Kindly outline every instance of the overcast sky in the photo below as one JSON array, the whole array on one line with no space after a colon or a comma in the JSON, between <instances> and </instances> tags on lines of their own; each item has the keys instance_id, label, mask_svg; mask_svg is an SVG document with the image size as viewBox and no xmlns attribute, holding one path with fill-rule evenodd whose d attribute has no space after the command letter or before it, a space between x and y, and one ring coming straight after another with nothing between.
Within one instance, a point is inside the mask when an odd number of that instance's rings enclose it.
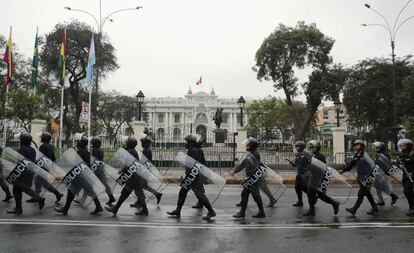
<instances>
[{"instance_id":1,"label":"overcast sky","mask_svg":"<svg viewBox=\"0 0 414 253\"><path fill-rule=\"evenodd\" d=\"M172 96L183 96L191 85L193 91L202 90L209 92L213 86L220 97L237 97L241 95L257 99L269 95L282 95L282 92L275 93L270 83L260 83L251 68L254 64L255 53L266 36L280 23L292 26L301 20L316 23L320 30L336 40L332 53L334 61L349 65L367 57L390 56L389 36L383 29L376 27L361 27L361 23L380 23L382 19L363 6L367 2L393 21L407 0L279 0L140 0L102 0L103 15L119 9L140 5L145 7L141 10L121 13L113 15L114 22L107 22L103 29L109 36L116 49L120 69L110 75L102 84L104 89L115 89L127 95L136 94L141 88L147 96L159 97ZM64 10L64 6L87 10L99 16L99 0L0 0L2 8L0 19L0 33L7 37L9 32L9 26L13 25L13 39L21 51L28 57L32 55L35 31L37 25L41 34L49 33L56 23L67 21L73 18L95 25L93 19L82 13ZM396 40L396 55L413 54L414 48L413 21L402 27ZM414 15L414 1L406 10L401 19ZM204 78L202 87L194 85L201 74ZM306 81L306 73L298 73L300 80Z\"/></svg>"}]
</instances>

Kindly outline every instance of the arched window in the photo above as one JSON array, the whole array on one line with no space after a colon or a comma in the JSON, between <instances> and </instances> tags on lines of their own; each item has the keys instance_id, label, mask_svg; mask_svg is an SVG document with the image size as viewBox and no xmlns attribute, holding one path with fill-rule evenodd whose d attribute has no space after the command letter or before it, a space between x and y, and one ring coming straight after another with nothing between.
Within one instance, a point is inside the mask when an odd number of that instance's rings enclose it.
<instances>
[{"instance_id":1,"label":"arched window","mask_svg":"<svg viewBox=\"0 0 414 253\"><path fill-rule=\"evenodd\" d=\"M174 141L179 141L181 138L181 130L178 128L174 128L173 133L173 137Z\"/></svg>"},{"instance_id":2,"label":"arched window","mask_svg":"<svg viewBox=\"0 0 414 253\"><path fill-rule=\"evenodd\" d=\"M165 136L165 132L163 128L159 128L157 131L157 139L162 140L163 140Z\"/></svg>"}]
</instances>

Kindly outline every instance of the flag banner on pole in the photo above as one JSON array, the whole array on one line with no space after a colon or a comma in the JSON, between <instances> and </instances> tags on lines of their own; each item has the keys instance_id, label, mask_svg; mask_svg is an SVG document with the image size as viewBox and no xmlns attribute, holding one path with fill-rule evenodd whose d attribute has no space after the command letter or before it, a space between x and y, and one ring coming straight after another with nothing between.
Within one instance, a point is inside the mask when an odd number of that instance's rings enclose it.
<instances>
[{"instance_id":1,"label":"flag banner on pole","mask_svg":"<svg viewBox=\"0 0 414 253\"><path fill-rule=\"evenodd\" d=\"M94 38L93 33L92 35L90 47L89 54L88 63L86 71L86 85L89 87L91 87L93 78L93 66L95 65L96 61L95 53Z\"/></svg>"},{"instance_id":2,"label":"flag banner on pole","mask_svg":"<svg viewBox=\"0 0 414 253\"><path fill-rule=\"evenodd\" d=\"M12 29L10 26L10 32L8 40L6 46L5 52L2 60L7 64L7 68L6 83L7 85L12 83L13 71L13 67L12 48Z\"/></svg>"},{"instance_id":3,"label":"flag banner on pole","mask_svg":"<svg viewBox=\"0 0 414 253\"><path fill-rule=\"evenodd\" d=\"M34 48L34 51L32 63L32 73L31 80L32 88L36 88L37 84L38 70L39 60L38 43L38 30L36 33Z\"/></svg>"},{"instance_id":4,"label":"flag banner on pole","mask_svg":"<svg viewBox=\"0 0 414 253\"><path fill-rule=\"evenodd\" d=\"M66 42L66 28L62 37L61 44L59 59L58 65L59 73L60 84L63 88L64 85L64 83L66 68L66 57L67 53Z\"/></svg>"},{"instance_id":5,"label":"flag banner on pole","mask_svg":"<svg viewBox=\"0 0 414 253\"><path fill-rule=\"evenodd\" d=\"M196 83L196 85L201 85L202 83L202 76L200 76L200 77Z\"/></svg>"}]
</instances>

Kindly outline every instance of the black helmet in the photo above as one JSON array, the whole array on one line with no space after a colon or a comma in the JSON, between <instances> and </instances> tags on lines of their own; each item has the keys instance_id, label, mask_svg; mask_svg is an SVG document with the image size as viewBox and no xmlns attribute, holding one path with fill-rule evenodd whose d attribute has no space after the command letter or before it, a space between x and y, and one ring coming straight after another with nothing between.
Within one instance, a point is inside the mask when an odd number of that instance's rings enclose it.
<instances>
[{"instance_id":1,"label":"black helmet","mask_svg":"<svg viewBox=\"0 0 414 253\"><path fill-rule=\"evenodd\" d=\"M15 139L19 139L20 140L20 144L23 145L30 145L33 139L31 134L26 132L22 132L22 133L17 134L13 137L15 137Z\"/></svg>"},{"instance_id":2,"label":"black helmet","mask_svg":"<svg viewBox=\"0 0 414 253\"><path fill-rule=\"evenodd\" d=\"M83 133L75 133L75 141L77 145L78 148L86 148L88 144L89 141L88 140L87 136Z\"/></svg>"},{"instance_id":3,"label":"black helmet","mask_svg":"<svg viewBox=\"0 0 414 253\"><path fill-rule=\"evenodd\" d=\"M297 146L300 147L300 150L304 150L306 146L305 142L303 141L296 141L294 145L296 148Z\"/></svg>"},{"instance_id":4,"label":"black helmet","mask_svg":"<svg viewBox=\"0 0 414 253\"><path fill-rule=\"evenodd\" d=\"M403 145L406 145L408 149L412 148L413 144L413 142L409 139L400 139L397 144L399 147Z\"/></svg>"},{"instance_id":5,"label":"black helmet","mask_svg":"<svg viewBox=\"0 0 414 253\"><path fill-rule=\"evenodd\" d=\"M195 135L196 139L196 143L198 148L202 148L204 141L202 136L198 134Z\"/></svg>"},{"instance_id":6,"label":"black helmet","mask_svg":"<svg viewBox=\"0 0 414 253\"><path fill-rule=\"evenodd\" d=\"M193 144L197 143L197 136L193 134L187 134L184 138L184 140L188 142L189 143L195 143Z\"/></svg>"},{"instance_id":7,"label":"black helmet","mask_svg":"<svg viewBox=\"0 0 414 253\"><path fill-rule=\"evenodd\" d=\"M363 147L365 147L365 142L362 140L358 139L356 140L355 140L353 144L354 144L354 146L358 144L359 144Z\"/></svg>"},{"instance_id":8,"label":"black helmet","mask_svg":"<svg viewBox=\"0 0 414 253\"><path fill-rule=\"evenodd\" d=\"M317 151L320 151L321 147L320 143L315 140L312 140L308 142L309 147L315 147Z\"/></svg>"},{"instance_id":9,"label":"black helmet","mask_svg":"<svg viewBox=\"0 0 414 253\"><path fill-rule=\"evenodd\" d=\"M142 147L149 147L150 145L153 141L147 134L143 133L142 132L140 140Z\"/></svg>"},{"instance_id":10,"label":"black helmet","mask_svg":"<svg viewBox=\"0 0 414 253\"><path fill-rule=\"evenodd\" d=\"M91 143L93 148L100 148L102 144L102 140L99 137L95 136L91 138Z\"/></svg>"},{"instance_id":11,"label":"black helmet","mask_svg":"<svg viewBox=\"0 0 414 253\"><path fill-rule=\"evenodd\" d=\"M138 143L137 139L133 136L132 135L130 136L124 136L123 139L123 143L126 147L126 149L132 149L136 147Z\"/></svg>"},{"instance_id":12,"label":"black helmet","mask_svg":"<svg viewBox=\"0 0 414 253\"><path fill-rule=\"evenodd\" d=\"M52 138L52 134L48 132L42 132L40 136L41 142L48 143L50 142Z\"/></svg>"},{"instance_id":13,"label":"black helmet","mask_svg":"<svg viewBox=\"0 0 414 253\"><path fill-rule=\"evenodd\" d=\"M248 145L250 146L250 150L252 151L256 151L257 150L259 146L259 142L254 138L253 137L249 137L249 138L243 141L243 145L247 146Z\"/></svg>"},{"instance_id":14,"label":"black helmet","mask_svg":"<svg viewBox=\"0 0 414 253\"><path fill-rule=\"evenodd\" d=\"M375 148L379 148L379 152L384 152L386 148L386 146L384 142L381 142L377 141L372 144Z\"/></svg>"}]
</instances>

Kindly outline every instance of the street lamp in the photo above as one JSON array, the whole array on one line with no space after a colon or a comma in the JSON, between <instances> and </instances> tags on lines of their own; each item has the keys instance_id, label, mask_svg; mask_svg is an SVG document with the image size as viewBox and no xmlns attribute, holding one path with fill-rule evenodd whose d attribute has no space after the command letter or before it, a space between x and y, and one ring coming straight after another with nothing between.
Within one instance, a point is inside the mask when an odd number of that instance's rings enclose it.
<instances>
[{"instance_id":1,"label":"street lamp","mask_svg":"<svg viewBox=\"0 0 414 253\"><path fill-rule=\"evenodd\" d=\"M237 102L241 112L240 115L240 126L243 127L243 110L246 102L244 98L243 97L242 95L238 100Z\"/></svg>"},{"instance_id":2,"label":"street lamp","mask_svg":"<svg viewBox=\"0 0 414 253\"><path fill-rule=\"evenodd\" d=\"M402 8L394 22L392 28L389 21L385 16L375 9L370 6L369 4L365 4L364 6L374 12L382 18L385 23L371 24L361 24L365 27L372 26L378 26L384 28L389 33L392 56L392 86L393 90L392 94L393 98L392 109L393 122L391 128L393 130L397 132L402 128L397 121L397 109L395 105L396 91L396 79L395 48L395 40L398 32L402 26L410 20L414 18L414 16L409 17L400 22L398 22L401 15L412 0L409 0ZM397 150L397 133L394 134L395 147Z\"/></svg>"},{"instance_id":3,"label":"street lamp","mask_svg":"<svg viewBox=\"0 0 414 253\"><path fill-rule=\"evenodd\" d=\"M141 121L142 109L142 105L144 101L145 96L144 95L142 91L140 90L136 96L138 104L138 121Z\"/></svg>"},{"instance_id":4,"label":"street lamp","mask_svg":"<svg viewBox=\"0 0 414 253\"><path fill-rule=\"evenodd\" d=\"M94 16L94 15L87 11L79 9L75 9L67 6L63 8L66 10L71 11L81 12L88 15L93 18L96 24L98 33L98 40L97 45L98 45L95 49L96 56L99 57L98 52L100 49L99 44L100 46L103 30L104 24L105 24L107 20L113 23L113 19L109 18L113 15L119 12L125 11L138 10L144 8L141 6L139 6L131 8L125 8L114 11L110 13L106 16L102 18L102 0L99 0L99 17ZM96 68L95 89L95 97L94 101L98 101L99 72L99 68ZM96 112L97 106L97 102L93 103L92 104L92 111ZM96 113L93 114L95 119L96 121Z\"/></svg>"},{"instance_id":5,"label":"street lamp","mask_svg":"<svg viewBox=\"0 0 414 253\"><path fill-rule=\"evenodd\" d=\"M339 116L342 103L341 103L339 99L338 99L334 101L334 104L336 112L337 126L338 127L340 127L340 119L339 121L340 117Z\"/></svg>"}]
</instances>

